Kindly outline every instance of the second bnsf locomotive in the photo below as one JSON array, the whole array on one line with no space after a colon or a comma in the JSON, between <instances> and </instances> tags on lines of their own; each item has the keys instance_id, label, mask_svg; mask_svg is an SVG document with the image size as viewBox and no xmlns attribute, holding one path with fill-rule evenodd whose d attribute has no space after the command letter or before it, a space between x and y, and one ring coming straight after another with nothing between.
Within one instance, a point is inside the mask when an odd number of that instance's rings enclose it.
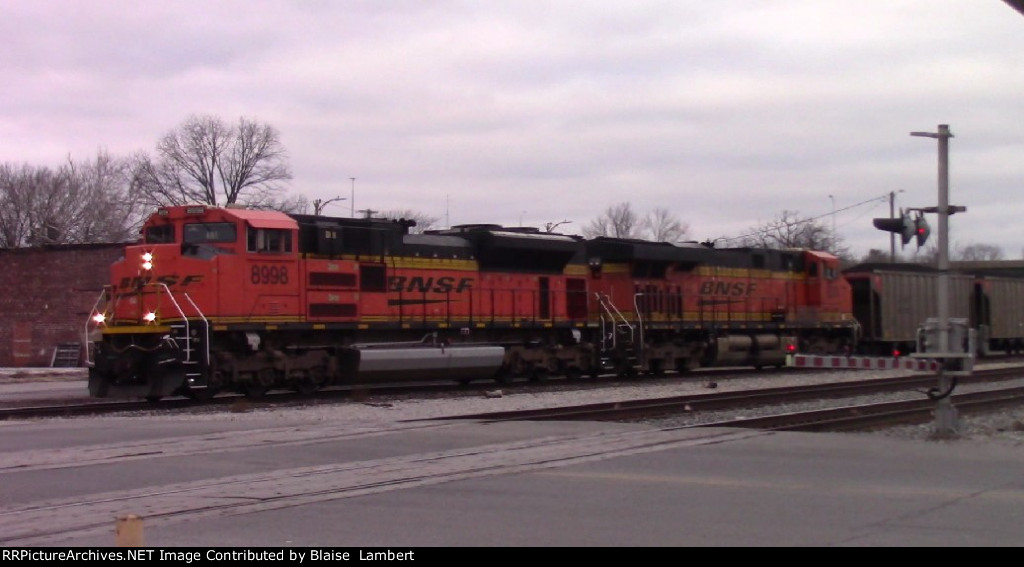
<instances>
[{"instance_id":1,"label":"second bnsf locomotive","mask_svg":"<svg viewBox=\"0 0 1024 567\"><path fill-rule=\"evenodd\" d=\"M465 225L416 235L405 220L338 218L208 206L177 206L161 208L144 223L140 242L126 246L124 257L111 266L111 279L92 312L88 329L91 336L89 385L92 396L143 397L153 400L172 395L204 397L228 388L255 397L275 387L309 392L321 387L436 376L465 381L483 377L595 376L609 371L622 375L684 371L703 366L781 366L791 352L845 353L857 339L858 326L852 315L849 284L839 274L838 258L823 252L739 248L717 249L695 243L677 244L601 237L593 239L494 225Z\"/></svg>"}]
</instances>

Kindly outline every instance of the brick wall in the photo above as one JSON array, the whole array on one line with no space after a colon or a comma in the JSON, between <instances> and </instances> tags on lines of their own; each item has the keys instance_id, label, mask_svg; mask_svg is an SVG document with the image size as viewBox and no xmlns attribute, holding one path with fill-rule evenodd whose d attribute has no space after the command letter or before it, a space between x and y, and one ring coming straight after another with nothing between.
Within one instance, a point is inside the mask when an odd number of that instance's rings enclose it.
<instances>
[{"instance_id":1,"label":"brick wall","mask_svg":"<svg viewBox=\"0 0 1024 567\"><path fill-rule=\"evenodd\" d=\"M83 335L86 321L103 287L109 281L109 266L122 255L124 244L86 244L13 249L0 249L0 315L0 367L34 367L49 366L57 344L67 342L84 342Z\"/></svg>"}]
</instances>

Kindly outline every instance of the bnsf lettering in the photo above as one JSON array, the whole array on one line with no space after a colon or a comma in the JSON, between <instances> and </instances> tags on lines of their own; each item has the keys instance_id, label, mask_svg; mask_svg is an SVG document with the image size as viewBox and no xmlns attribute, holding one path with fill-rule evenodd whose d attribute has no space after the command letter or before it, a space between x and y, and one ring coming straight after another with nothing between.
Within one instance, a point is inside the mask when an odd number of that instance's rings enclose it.
<instances>
[{"instance_id":1,"label":"bnsf lettering","mask_svg":"<svg viewBox=\"0 0 1024 567\"><path fill-rule=\"evenodd\" d=\"M119 289L125 289L141 287L151 283L160 283L172 288L177 285L181 287L186 287L194 283L200 282L205 277L202 275L187 275L183 277L173 274L171 275L163 275L154 279L150 276L141 277L141 276L122 278L119 284Z\"/></svg>"},{"instance_id":2,"label":"bnsf lettering","mask_svg":"<svg viewBox=\"0 0 1024 567\"><path fill-rule=\"evenodd\" d=\"M417 276L413 277L397 276L393 276L389 278L389 291L422 292L447 293L452 291L460 293L472 287L472 278L461 278L456 284L456 278L447 276L438 278L427 277L427 278Z\"/></svg>"},{"instance_id":3,"label":"bnsf lettering","mask_svg":"<svg viewBox=\"0 0 1024 567\"><path fill-rule=\"evenodd\" d=\"M701 283L700 292L701 295L710 295L741 296L752 295L756 289L756 284L752 282L751 283L739 282L720 282L706 281Z\"/></svg>"}]
</instances>

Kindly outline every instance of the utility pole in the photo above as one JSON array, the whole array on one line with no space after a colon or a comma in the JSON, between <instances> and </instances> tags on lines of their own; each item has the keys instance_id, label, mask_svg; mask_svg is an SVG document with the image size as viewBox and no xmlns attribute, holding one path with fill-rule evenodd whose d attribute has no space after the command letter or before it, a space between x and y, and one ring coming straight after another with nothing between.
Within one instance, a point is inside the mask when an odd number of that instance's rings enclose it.
<instances>
[{"instance_id":1,"label":"utility pole","mask_svg":"<svg viewBox=\"0 0 1024 567\"><path fill-rule=\"evenodd\" d=\"M921 209L925 212L936 212L938 216L938 252L937 267L938 271L937 292L937 344L939 364L938 376L939 385L935 415L935 435L940 436L951 436L957 433L957 415L950 399L954 385L952 377L945 372L947 365L953 362L949 339L950 331L948 232L948 218L951 213L966 211L966 207L950 207L948 203L949 183L948 160L949 138L953 137L948 125L940 124L936 133L928 132L910 132L911 136L932 138L938 140L938 207ZM969 356L974 353L965 353Z\"/></svg>"},{"instance_id":2,"label":"utility pole","mask_svg":"<svg viewBox=\"0 0 1024 567\"><path fill-rule=\"evenodd\" d=\"M890 213L890 219L895 219L895 213L894 202L896 193L901 193L905 190L901 189L897 191L890 191L889 195ZM890 233L890 263L895 263L895 232Z\"/></svg>"},{"instance_id":3,"label":"utility pole","mask_svg":"<svg viewBox=\"0 0 1024 567\"><path fill-rule=\"evenodd\" d=\"M836 251L836 213L835 200L834 196L831 194L828 196L831 202L832 211L831 215L832 219L832 233L831 237L832 241L832 248L831 252L835 255Z\"/></svg>"},{"instance_id":4,"label":"utility pole","mask_svg":"<svg viewBox=\"0 0 1024 567\"><path fill-rule=\"evenodd\" d=\"M354 207L355 199L354 194L355 196L355 177L351 177L351 193L350 206L351 204L350 213L350 217L355 219L355 211Z\"/></svg>"},{"instance_id":5,"label":"utility pole","mask_svg":"<svg viewBox=\"0 0 1024 567\"><path fill-rule=\"evenodd\" d=\"M895 233L890 231L890 263L895 263ZM895 219L895 212L894 205L895 193L891 191L889 195L890 213L890 219Z\"/></svg>"}]
</instances>

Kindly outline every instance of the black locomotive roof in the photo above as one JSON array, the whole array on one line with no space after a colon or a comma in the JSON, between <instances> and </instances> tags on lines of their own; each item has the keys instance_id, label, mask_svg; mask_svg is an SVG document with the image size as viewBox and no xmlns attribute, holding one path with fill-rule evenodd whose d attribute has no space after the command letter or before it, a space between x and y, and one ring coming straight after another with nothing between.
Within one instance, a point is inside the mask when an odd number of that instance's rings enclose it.
<instances>
[{"instance_id":1,"label":"black locomotive roof","mask_svg":"<svg viewBox=\"0 0 1024 567\"><path fill-rule=\"evenodd\" d=\"M936 268L925 264L911 263L866 262L852 266L843 270L843 274L849 274L869 272L903 272L926 273L933 273L937 272Z\"/></svg>"},{"instance_id":2,"label":"black locomotive roof","mask_svg":"<svg viewBox=\"0 0 1024 567\"><path fill-rule=\"evenodd\" d=\"M430 234L407 234L402 237L401 244L394 247L393 252L398 255L409 256L429 257L459 259L471 259L475 257L475 248L471 242L466 239L457 236Z\"/></svg>"},{"instance_id":3,"label":"black locomotive roof","mask_svg":"<svg viewBox=\"0 0 1024 567\"><path fill-rule=\"evenodd\" d=\"M675 264L678 268L691 269L699 265L780 270L801 270L803 265L803 253L799 251L792 251L746 248L712 248L696 243L670 243L606 237L598 237L587 242L587 253L590 258L599 259L603 262L642 263L654 263Z\"/></svg>"},{"instance_id":4,"label":"black locomotive roof","mask_svg":"<svg viewBox=\"0 0 1024 567\"><path fill-rule=\"evenodd\" d=\"M447 229L427 232L431 235L463 238L473 243L477 251L476 256L482 269L497 271L522 271L561 272L573 258L582 258L583 243L579 237L553 233L542 232L535 228L523 227L510 228L492 224L473 224L471 225L460 225Z\"/></svg>"}]
</instances>

